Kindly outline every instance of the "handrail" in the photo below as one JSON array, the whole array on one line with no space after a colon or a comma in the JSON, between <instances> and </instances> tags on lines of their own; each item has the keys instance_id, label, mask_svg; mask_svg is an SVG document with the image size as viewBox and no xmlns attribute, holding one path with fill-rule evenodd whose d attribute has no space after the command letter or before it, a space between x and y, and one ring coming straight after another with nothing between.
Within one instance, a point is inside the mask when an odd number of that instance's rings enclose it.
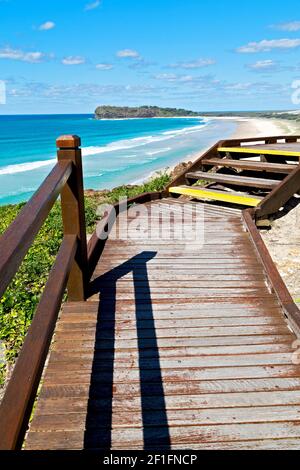
<instances>
[{"instance_id":1,"label":"handrail","mask_svg":"<svg viewBox=\"0 0 300 470\"><path fill-rule=\"evenodd\" d=\"M290 200L295 194L299 192L300 188L300 167L298 164L295 169L280 182L261 202L256 208L255 215L256 220L263 219L263 218L274 214Z\"/></svg>"},{"instance_id":2,"label":"handrail","mask_svg":"<svg viewBox=\"0 0 300 470\"><path fill-rule=\"evenodd\" d=\"M80 138L76 136L62 136L57 140L58 152L58 162L47 178L0 239L0 297L2 296L19 267L35 237L50 211L57 197L61 194L62 215L64 228L64 237L55 262L52 268L43 293L30 326L0 407L0 450L13 450L21 447L27 427L51 341L66 286L68 287L68 298L72 301L86 300L88 280L87 251L81 152L80 147Z\"/></svg>"},{"instance_id":3,"label":"handrail","mask_svg":"<svg viewBox=\"0 0 300 470\"><path fill-rule=\"evenodd\" d=\"M65 161L63 162L58 162L54 168L35 194L23 209L14 221L0 238L0 278L1 282L0 289L0 296L2 296L10 282L16 273L23 259L51 209L72 171L72 165L71 161Z\"/></svg>"},{"instance_id":4,"label":"handrail","mask_svg":"<svg viewBox=\"0 0 300 470\"><path fill-rule=\"evenodd\" d=\"M267 248L255 223L255 209L247 209L242 212L243 221L255 247L273 289L292 327L298 335L300 331L300 311L295 303L284 282Z\"/></svg>"},{"instance_id":5,"label":"handrail","mask_svg":"<svg viewBox=\"0 0 300 470\"><path fill-rule=\"evenodd\" d=\"M8 384L0 409L0 423L2 431L0 439L0 450L14 449L20 446L24 437L44 365L60 308L72 262L76 252L78 240L74 234L65 236L41 298L14 369L13 374Z\"/></svg>"}]
</instances>

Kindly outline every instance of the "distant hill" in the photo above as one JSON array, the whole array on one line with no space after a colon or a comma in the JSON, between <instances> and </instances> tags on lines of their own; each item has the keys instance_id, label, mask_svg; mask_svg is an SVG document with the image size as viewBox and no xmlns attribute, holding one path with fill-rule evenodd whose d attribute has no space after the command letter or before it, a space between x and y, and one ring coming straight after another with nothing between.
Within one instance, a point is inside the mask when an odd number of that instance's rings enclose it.
<instances>
[{"instance_id":1,"label":"distant hill","mask_svg":"<svg viewBox=\"0 0 300 470\"><path fill-rule=\"evenodd\" d=\"M95 111L95 119L118 119L141 118L168 117L199 116L199 113L183 109L171 108L162 108L155 106L128 107L107 106L99 106Z\"/></svg>"}]
</instances>

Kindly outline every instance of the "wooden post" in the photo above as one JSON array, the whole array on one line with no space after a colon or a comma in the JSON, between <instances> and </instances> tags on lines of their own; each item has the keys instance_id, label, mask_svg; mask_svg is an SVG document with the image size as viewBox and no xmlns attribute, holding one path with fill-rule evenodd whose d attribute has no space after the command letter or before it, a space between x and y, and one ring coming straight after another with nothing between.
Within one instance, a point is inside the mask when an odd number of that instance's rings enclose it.
<instances>
[{"instance_id":1,"label":"wooden post","mask_svg":"<svg viewBox=\"0 0 300 470\"><path fill-rule=\"evenodd\" d=\"M87 299L88 270L86 230L84 204L83 177L82 170L81 139L77 136L67 136L60 136L56 141L58 149L58 161L67 160L73 161L73 169L67 183L62 191L61 196L62 215L65 235L77 235L78 239L78 247L68 282L68 299L71 301L82 301Z\"/></svg>"}]
</instances>

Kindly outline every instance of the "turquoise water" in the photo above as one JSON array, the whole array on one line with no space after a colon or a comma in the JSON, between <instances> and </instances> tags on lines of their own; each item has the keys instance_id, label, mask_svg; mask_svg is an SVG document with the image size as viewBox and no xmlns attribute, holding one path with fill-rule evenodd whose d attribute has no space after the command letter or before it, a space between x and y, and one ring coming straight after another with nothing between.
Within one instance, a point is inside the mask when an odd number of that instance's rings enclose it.
<instances>
[{"instance_id":1,"label":"turquoise water","mask_svg":"<svg viewBox=\"0 0 300 470\"><path fill-rule=\"evenodd\" d=\"M85 189L107 189L124 184L141 182L154 172L176 164L218 140L232 134L235 128L234 123L221 121L208 121L198 118L111 120L95 121L91 115L45 115L41 116L0 116L0 205L28 200L54 166L56 156L55 138L63 134L78 134L82 141L84 176Z\"/></svg>"}]
</instances>

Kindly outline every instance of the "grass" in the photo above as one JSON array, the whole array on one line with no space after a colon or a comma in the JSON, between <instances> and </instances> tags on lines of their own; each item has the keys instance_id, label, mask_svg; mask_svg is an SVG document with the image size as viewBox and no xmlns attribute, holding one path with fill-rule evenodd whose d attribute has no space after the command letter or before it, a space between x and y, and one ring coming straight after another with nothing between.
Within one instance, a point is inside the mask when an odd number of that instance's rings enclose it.
<instances>
[{"instance_id":1,"label":"grass","mask_svg":"<svg viewBox=\"0 0 300 470\"><path fill-rule=\"evenodd\" d=\"M5 348L5 363L0 364L0 385L4 383L7 370L14 362L20 350L42 293L50 271L55 259L63 237L60 203L58 201L54 206L24 260L19 270L0 301L0 339L3 343ZM146 192L161 191L170 182L170 177L165 173L159 173L148 182L142 185L118 187L112 190L92 193L85 197L85 208L87 232L92 234L99 219L96 214L98 205L105 203L115 203L125 197L130 198ZM24 204L0 206L0 235L4 232L17 216Z\"/></svg>"}]
</instances>

